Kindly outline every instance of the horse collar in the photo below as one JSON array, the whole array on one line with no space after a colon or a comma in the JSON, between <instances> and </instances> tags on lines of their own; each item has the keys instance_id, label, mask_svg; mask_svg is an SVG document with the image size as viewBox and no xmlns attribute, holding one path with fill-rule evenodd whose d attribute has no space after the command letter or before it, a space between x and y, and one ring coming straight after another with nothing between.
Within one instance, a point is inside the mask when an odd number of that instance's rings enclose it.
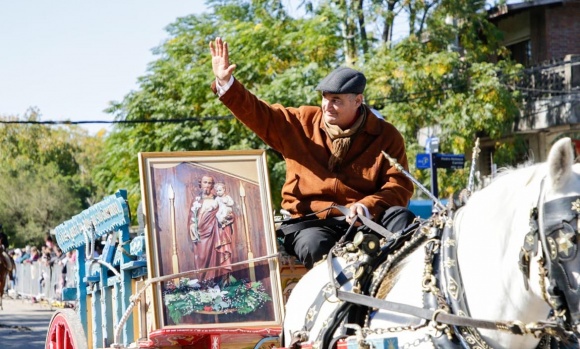
<instances>
[{"instance_id":1,"label":"horse collar","mask_svg":"<svg viewBox=\"0 0 580 349\"><path fill-rule=\"evenodd\" d=\"M466 317L471 317L468 307L463 286L461 275L457 261L457 248L455 226L454 224L446 224L443 230L441 241L442 243L439 269L442 273L442 277L441 282L452 313ZM455 334L465 348L479 348L490 349L490 347L481 336L477 328L466 326L456 326ZM449 343L443 347L453 347Z\"/></svg>"}]
</instances>

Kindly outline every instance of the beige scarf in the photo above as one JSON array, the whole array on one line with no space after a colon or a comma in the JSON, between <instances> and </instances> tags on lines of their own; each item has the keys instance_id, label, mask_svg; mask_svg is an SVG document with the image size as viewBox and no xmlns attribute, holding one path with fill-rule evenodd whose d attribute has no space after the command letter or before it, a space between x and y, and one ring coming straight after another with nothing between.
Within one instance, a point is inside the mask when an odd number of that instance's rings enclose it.
<instances>
[{"instance_id":1,"label":"beige scarf","mask_svg":"<svg viewBox=\"0 0 580 349\"><path fill-rule=\"evenodd\" d=\"M366 110L361 107L361 114L355 122L349 129L343 130L338 126L334 125L331 125L324 121L326 132L332 141L331 155L329 159L328 166L329 170L333 172L339 167L348 151L350 147L352 136L356 134L364 123L366 119Z\"/></svg>"}]
</instances>

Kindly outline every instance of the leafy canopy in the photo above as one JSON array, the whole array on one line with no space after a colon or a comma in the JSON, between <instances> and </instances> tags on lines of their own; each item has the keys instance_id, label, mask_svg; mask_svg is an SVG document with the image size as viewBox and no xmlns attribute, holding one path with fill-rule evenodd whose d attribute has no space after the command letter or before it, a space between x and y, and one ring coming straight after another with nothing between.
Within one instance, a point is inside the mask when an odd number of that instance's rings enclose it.
<instances>
[{"instance_id":1,"label":"leafy canopy","mask_svg":"<svg viewBox=\"0 0 580 349\"><path fill-rule=\"evenodd\" d=\"M11 245L21 247L27 244L43 244L45 235L53 228L95 202L101 193L92 179L91 168L103 144L103 139L88 136L86 131L76 126L61 128L37 124L6 124L0 126L0 164L0 221L9 236ZM21 121L38 122L39 118L38 110L30 109ZM0 117L4 121L19 121L14 117Z\"/></svg>"},{"instance_id":2,"label":"leafy canopy","mask_svg":"<svg viewBox=\"0 0 580 349\"><path fill-rule=\"evenodd\" d=\"M422 1L401 2L399 8L415 15L407 38L395 44L387 37L366 28L388 27L399 13L388 1L351 1L345 0L305 1L305 15L295 19L286 12L282 1L270 0L209 1L209 13L180 18L166 28L170 37L155 51L159 58L150 64L146 74L139 79L139 89L128 93L122 101L113 103L109 109L116 119L125 121L166 120L162 123L118 124L106 140L105 153L97 172L97 179L110 193L120 188L128 189L131 207L136 207L140 198L137 156L139 152L164 151L267 148L254 134L232 117L209 88L213 80L208 43L219 35L229 43L231 61L238 65L234 76L258 96L268 102L291 106L320 104L320 96L312 90L322 77L340 65L350 64L365 73L369 82L365 94L367 102L398 127L406 138L410 160L421 148L416 137L427 127L439 127L442 131L442 152L469 153L478 134L498 138L510 131L512 120L518 112L518 96L508 87L517 76L518 66L508 61L493 62L504 54L497 31L487 20L483 2L462 0L435 1L428 4ZM277 205L280 201L279 191L286 175L283 160L273 151L268 152L273 201ZM464 172L449 173L449 190L460 188L467 176ZM416 171L417 176L427 182L428 174ZM448 17L456 19L456 25L447 24ZM439 177L445 182L448 174Z\"/></svg>"}]
</instances>

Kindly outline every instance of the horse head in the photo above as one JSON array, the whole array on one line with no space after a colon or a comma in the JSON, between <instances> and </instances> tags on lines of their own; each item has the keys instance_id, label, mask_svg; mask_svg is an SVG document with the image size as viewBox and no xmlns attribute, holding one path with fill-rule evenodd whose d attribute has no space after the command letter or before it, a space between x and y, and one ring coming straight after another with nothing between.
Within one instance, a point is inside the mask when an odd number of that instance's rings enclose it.
<instances>
[{"instance_id":1,"label":"horse head","mask_svg":"<svg viewBox=\"0 0 580 349\"><path fill-rule=\"evenodd\" d=\"M577 252L578 216L580 209L580 165L575 165L570 138L563 138L552 146L546 163L509 171L499 177L487 187L474 194L464 208L456 216L454 224L459 233L458 242L458 260L464 291L472 317L493 320L509 320L528 325L529 335L518 336L500 331L481 330L482 337L493 347L512 348L534 348L543 332L533 328L533 324L540 322L559 323L560 327L570 331L578 324L580 317L580 295L578 285L580 281L580 257Z\"/></svg>"}]
</instances>

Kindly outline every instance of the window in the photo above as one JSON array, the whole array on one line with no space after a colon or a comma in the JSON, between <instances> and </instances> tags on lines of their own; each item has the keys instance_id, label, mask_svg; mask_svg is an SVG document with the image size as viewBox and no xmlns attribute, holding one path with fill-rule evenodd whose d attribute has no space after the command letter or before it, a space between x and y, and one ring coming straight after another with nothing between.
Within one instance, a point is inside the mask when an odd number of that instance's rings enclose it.
<instances>
[{"instance_id":1,"label":"window","mask_svg":"<svg viewBox=\"0 0 580 349\"><path fill-rule=\"evenodd\" d=\"M510 51L510 58L519 63L523 64L524 66L528 66L531 64L532 60L531 41L529 39L510 45L506 46Z\"/></svg>"}]
</instances>

